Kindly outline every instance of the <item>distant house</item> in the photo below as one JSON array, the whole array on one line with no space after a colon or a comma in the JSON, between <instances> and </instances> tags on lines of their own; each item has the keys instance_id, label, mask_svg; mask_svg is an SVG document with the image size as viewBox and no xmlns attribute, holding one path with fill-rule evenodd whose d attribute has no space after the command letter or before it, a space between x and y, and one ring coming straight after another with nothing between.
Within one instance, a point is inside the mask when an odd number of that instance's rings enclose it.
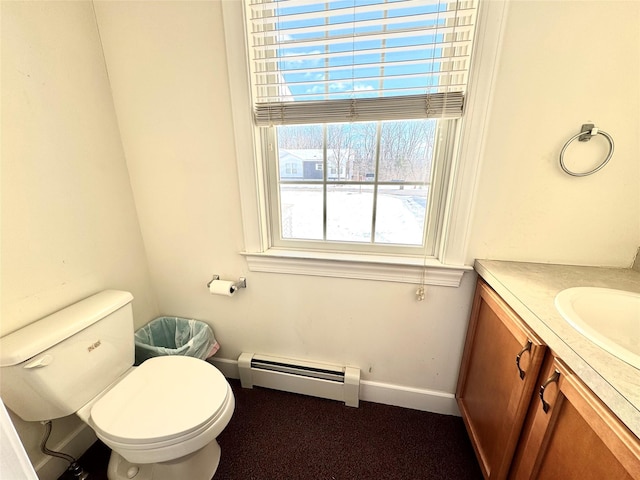
<instances>
[{"instance_id":1,"label":"distant house","mask_svg":"<svg viewBox=\"0 0 640 480\"><path fill-rule=\"evenodd\" d=\"M290 151L283 149L279 149L279 162L280 178L292 180L295 179L303 179L304 177L303 172L304 160Z\"/></svg>"},{"instance_id":2,"label":"distant house","mask_svg":"<svg viewBox=\"0 0 640 480\"><path fill-rule=\"evenodd\" d=\"M279 151L279 161L280 179L285 180L323 180L323 149L280 149ZM338 168L335 153L331 150L327 150L327 160L328 168L327 179L332 180L346 180L346 159ZM351 155L347 154L345 158L349 159Z\"/></svg>"}]
</instances>

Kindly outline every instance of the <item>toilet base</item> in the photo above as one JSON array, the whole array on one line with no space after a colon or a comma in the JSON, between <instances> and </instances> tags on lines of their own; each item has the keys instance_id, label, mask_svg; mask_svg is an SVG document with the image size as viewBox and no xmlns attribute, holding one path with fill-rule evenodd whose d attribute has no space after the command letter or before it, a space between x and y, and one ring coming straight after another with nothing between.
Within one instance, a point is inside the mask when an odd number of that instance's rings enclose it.
<instances>
[{"instance_id":1,"label":"toilet base","mask_svg":"<svg viewBox=\"0 0 640 480\"><path fill-rule=\"evenodd\" d=\"M191 454L169 462L146 464L134 464L129 462L113 450L108 465L107 475L109 480L173 480L178 479L201 480L211 480L219 464L221 451L218 441L214 440L204 447Z\"/></svg>"}]
</instances>

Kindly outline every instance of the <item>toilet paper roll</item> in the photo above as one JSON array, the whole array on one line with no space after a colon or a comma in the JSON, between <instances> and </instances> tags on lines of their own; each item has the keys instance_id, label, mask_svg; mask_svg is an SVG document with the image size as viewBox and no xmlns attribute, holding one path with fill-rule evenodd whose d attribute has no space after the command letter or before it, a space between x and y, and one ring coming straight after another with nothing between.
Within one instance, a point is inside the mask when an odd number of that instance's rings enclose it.
<instances>
[{"instance_id":1,"label":"toilet paper roll","mask_svg":"<svg viewBox=\"0 0 640 480\"><path fill-rule=\"evenodd\" d=\"M209 285L209 289L210 293L215 295L232 296L234 295L237 289L232 281L214 280Z\"/></svg>"}]
</instances>

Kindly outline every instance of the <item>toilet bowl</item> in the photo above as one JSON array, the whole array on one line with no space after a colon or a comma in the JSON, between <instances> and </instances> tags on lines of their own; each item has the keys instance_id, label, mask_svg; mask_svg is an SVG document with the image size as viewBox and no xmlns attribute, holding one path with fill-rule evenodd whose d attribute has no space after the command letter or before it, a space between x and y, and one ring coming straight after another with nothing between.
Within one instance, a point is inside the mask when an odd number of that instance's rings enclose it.
<instances>
[{"instance_id":1,"label":"toilet bowl","mask_svg":"<svg viewBox=\"0 0 640 480\"><path fill-rule=\"evenodd\" d=\"M220 448L217 442L211 442L199 450L189 455L174 461L146 464L136 464L129 462L116 452L112 452L108 465L107 473L109 480L171 480L211 478L210 472L217 469L220 457Z\"/></svg>"},{"instance_id":2,"label":"toilet bowl","mask_svg":"<svg viewBox=\"0 0 640 480\"><path fill-rule=\"evenodd\" d=\"M131 294L114 290L101 292L0 339L0 383L5 404L26 421L50 420L75 413L93 429L99 439L112 449L108 475L110 479L161 480L211 480L218 465L221 451L216 438L229 423L235 407L235 400L230 386L220 371L204 360L181 356L153 357L137 367L132 367L134 346Z\"/></svg>"},{"instance_id":3,"label":"toilet bowl","mask_svg":"<svg viewBox=\"0 0 640 480\"><path fill-rule=\"evenodd\" d=\"M224 376L211 364L195 358L178 356L168 356L149 359L129 373L95 401L77 412L80 417L91 426L100 440L131 463L145 463L166 462L192 453L214 440L228 423L234 410L234 399L232 391Z\"/></svg>"}]
</instances>

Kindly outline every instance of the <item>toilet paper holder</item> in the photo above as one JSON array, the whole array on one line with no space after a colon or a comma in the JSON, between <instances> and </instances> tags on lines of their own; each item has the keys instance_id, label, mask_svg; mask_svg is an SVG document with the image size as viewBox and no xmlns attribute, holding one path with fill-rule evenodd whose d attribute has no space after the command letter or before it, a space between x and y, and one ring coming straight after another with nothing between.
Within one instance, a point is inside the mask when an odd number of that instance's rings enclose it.
<instances>
[{"instance_id":1,"label":"toilet paper holder","mask_svg":"<svg viewBox=\"0 0 640 480\"><path fill-rule=\"evenodd\" d=\"M232 287L234 291L240 288L246 288L247 286L246 281L246 277L239 277L238 281L233 283ZM213 275L213 277L211 281L207 283L207 288L210 288L211 284L216 280L220 280L220 276L218 275Z\"/></svg>"}]
</instances>

